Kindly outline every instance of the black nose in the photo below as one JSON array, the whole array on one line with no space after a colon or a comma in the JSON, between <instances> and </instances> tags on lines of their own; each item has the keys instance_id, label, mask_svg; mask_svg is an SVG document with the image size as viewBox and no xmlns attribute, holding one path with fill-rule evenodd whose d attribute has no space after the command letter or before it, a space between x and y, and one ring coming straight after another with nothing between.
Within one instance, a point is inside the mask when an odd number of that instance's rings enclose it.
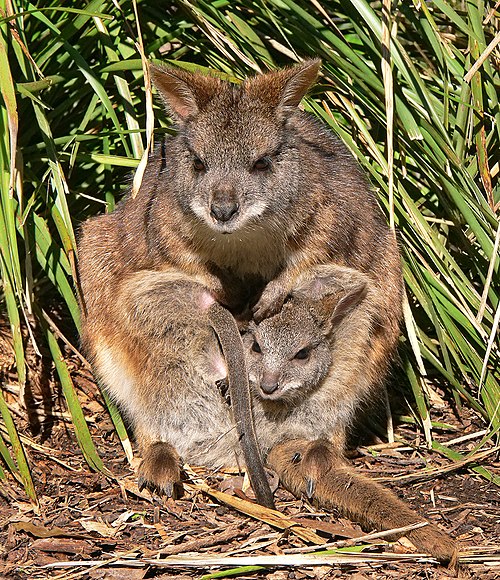
<instances>
[{"instance_id":1,"label":"black nose","mask_svg":"<svg viewBox=\"0 0 500 580\"><path fill-rule=\"evenodd\" d=\"M266 394L271 394L275 392L278 388L278 382L276 381L262 381L260 385L261 390Z\"/></svg>"},{"instance_id":2,"label":"black nose","mask_svg":"<svg viewBox=\"0 0 500 580\"><path fill-rule=\"evenodd\" d=\"M224 223L230 221L233 216L238 212L239 208L239 204L233 201L220 201L212 204L210 208L210 212L213 218L219 222Z\"/></svg>"}]
</instances>

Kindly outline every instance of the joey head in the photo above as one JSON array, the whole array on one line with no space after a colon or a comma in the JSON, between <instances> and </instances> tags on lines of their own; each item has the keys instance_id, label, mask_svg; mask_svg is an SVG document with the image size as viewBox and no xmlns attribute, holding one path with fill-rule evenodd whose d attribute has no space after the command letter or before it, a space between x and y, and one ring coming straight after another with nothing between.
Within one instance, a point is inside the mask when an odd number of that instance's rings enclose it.
<instances>
[{"instance_id":1,"label":"joey head","mask_svg":"<svg viewBox=\"0 0 500 580\"><path fill-rule=\"evenodd\" d=\"M329 371L332 364L332 350L335 338L335 332L339 332L341 321L366 297L368 279L364 274L340 267L328 267L330 274L326 281L324 269L314 269L317 277L305 287L304 283L297 287L279 313L257 324L250 324L250 338L246 339L247 345L251 340L251 347L247 352L250 376L255 395L264 403L278 402L281 406L292 406L307 398L311 392L319 388ZM344 345L344 349L349 349L351 345ZM342 346L336 345L338 351Z\"/></svg>"},{"instance_id":2,"label":"joey head","mask_svg":"<svg viewBox=\"0 0 500 580\"><path fill-rule=\"evenodd\" d=\"M335 266L320 266L303 275L280 312L258 324L251 323L243 339L246 350L250 384L254 400L254 418L261 447L265 454L284 437L313 439L320 438L335 439L339 450L343 448L346 429L350 424L357 407L375 387L373 381L367 380L351 383L350 365L361 366L364 355L362 348L367 338L361 335L362 326L368 335L371 305L369 278L364 274L351 269Z\"/></svg>"}]
</instances>

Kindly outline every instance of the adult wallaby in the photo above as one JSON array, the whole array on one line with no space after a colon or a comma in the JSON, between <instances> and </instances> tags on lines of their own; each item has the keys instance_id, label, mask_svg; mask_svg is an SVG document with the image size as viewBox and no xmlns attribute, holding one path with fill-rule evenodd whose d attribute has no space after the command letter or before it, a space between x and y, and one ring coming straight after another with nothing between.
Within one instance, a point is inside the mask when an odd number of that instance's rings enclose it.
<instances>
[{"instance_id":1,"label":"adult wallaby","mask_svg":"<svg viewBox=\"0 0 500 580\"><path fill-rule=\"evenodd\" d=\"M394 529L425 521L392 493L375 482L359 474L350 467L344 456L345 435L352 422L356 409L363 401L382 397L382 384L362 382L353 385L349 380L352 366L361 364L364 353L363 327L369 334L372 316L371 281L365 274L346 268L334 266L318 266L300 279L280 312L258 324L251 324L244 338L247 354L250 381L253 392L255 426L260 445L267 457L268 466L277 472L282 483L294 494L307 496L326 508L337 507L346 515L371 528ZM429 523L426 527L413 530L407 534L417 547L446 562L457 560L455 543L436 526Z\"/></svg>"},{"instance_id":2,"label":"adult wallaby","mask_svg":"<svg viewBox=\"0 0 500 580\"><path fill-rule=\"evenodd\" d=\"M195 336L201 350L214 333L205 316L185 307L162 299L163 286L168 276L189 276L238 317L250 301L257 321L278 312L299 276L319 264L348 266L365 274L372 285L369 330L356 328L358 344L363 344L363 357L356 360L344 380L345 386L362 384L367 387L383 379L398 338L402 287L398 249L366 181L349 152L325 127L297 107L318 73L319 60L309 60L293 67L253 77L236 86L213 77L171 68L152 67L153 81L179 129L151 157L139 193L127 196L113 213L92 218L82 225L79 243L79 263L83 300L82 343L100 381L121 408L138 418L134 427L146 459L140 474L146 484L169 491L179 476L178 469L160 467L177 465L179 454L188 461L214 466L235 462L233 450L238 446L226 406L210 386L215 376L201 382L188 348ZM234 443L214 439L211 446L202 443L213 439L205 421L217 417L219 435L224 424ZM176 435L160 428L166 423L176 426ZM194 412L186 427L184 412Z\"/></svg>"}]
</instances>

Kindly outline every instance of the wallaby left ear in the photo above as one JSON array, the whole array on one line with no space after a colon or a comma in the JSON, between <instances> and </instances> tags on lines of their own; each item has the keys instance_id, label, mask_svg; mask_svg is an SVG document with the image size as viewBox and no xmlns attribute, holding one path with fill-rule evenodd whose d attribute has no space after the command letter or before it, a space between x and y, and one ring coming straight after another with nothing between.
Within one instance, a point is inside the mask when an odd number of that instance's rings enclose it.
<instances>
[{"instance_id":1,"label":"wallaby left ear","mask_svg":"<svg viewBox=\"0 0 500 580\"><path fill-rule=\"evenodd\" d=\"M246 80L243 84L244 91L250 98L259 100L268 103L274 107L296 107L300 102L316 79L318 74L321 63L320 58L306 60L292 67L287 68L255 76Z\"/></svg>"},{"instance_id":2,"label":"wallaby left ear","mask_svg":"<svg viewBox=\"0 0 500 580\"><path fill-rule=\"evenodd\" d=\"M190 72L177 68L149 64L150 72L155 86L169 113L179 122L184 122L188 117L196 115L202 107L214 97L221 89L221 81L217 78L195 72Z\"/></svg>"}]
</instances>

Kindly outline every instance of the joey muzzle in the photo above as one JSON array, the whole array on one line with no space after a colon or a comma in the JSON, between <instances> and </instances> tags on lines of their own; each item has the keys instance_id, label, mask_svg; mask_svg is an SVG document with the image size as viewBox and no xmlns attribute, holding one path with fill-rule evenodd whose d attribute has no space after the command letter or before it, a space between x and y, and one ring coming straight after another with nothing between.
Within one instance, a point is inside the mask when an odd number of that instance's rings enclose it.
<instances>
[{"instance_id":1,"label":"joey muzzle","mask_svg":"<svg viewBox=\"0 0 500 580\"><path fill-rule=\"evenodd\" d=\"M262 392L266 395L271 395L277 391L279 387L280 374L275 372L264 372L261 379L260 384L260 388Z\"/></svg>"}]
</instances>

